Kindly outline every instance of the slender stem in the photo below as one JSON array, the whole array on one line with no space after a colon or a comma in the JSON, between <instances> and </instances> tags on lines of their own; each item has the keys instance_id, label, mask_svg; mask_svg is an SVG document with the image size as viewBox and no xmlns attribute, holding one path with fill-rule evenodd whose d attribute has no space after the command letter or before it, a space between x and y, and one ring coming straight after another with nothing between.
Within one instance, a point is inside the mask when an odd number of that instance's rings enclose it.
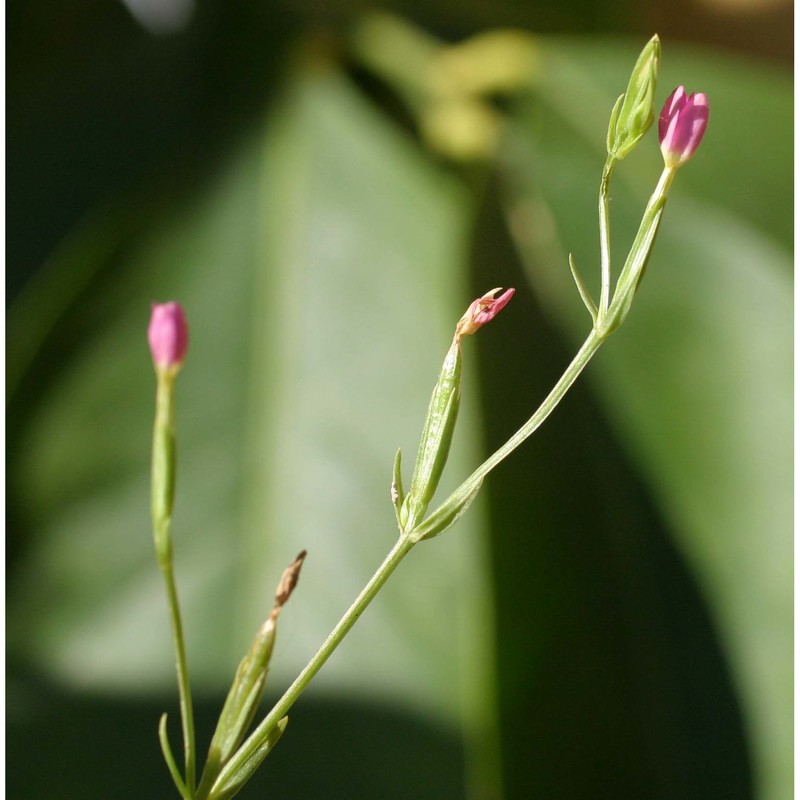
<instances>
[{"instance_id":1,"label":"slender stem","mask_svg":"<svg viewBox=\"0 0 800 800\"><path fill-rule=\"evenodd\" d=\"M174 383L171 375L165 374L158 377L155 424L154 428L152 482L154 539L158 564L165 581L175 657L185 758L185 783L190 798L194 797L195 785L195 733L188 667L179 602L173 569L171 530L172 503L175 474L174 419Z\"/></svg>"},{"instance_id":2,"label":"slender stem","mask_svg":"<svg viewBox=\"0 0 800 800\"><path fill-rule=\"evenodd\" d=\"M313 657L260 724L225 766L215 782L215 786L222 786L239 771L256 752L278 723L286 714L304 690L353 626L356 621L415 543L409 535L400 537L384 561ZM477 469L455 492L460 493L467 487L480 482L484 476L534 432L551 413L606 338L594 328L569 366L535 413L511 438Z\"/></svg>"},{"instance_id":3,"label":"slender stem","mask_svg":"<svg viewBox=\"0 0 800 800\"><path fill-rule=\"evenodd\" d=\"M658 229L658 224L666 202L669 191L676 172L676 168L665 166L644 211L641 223L620 276L620 285L624 283L624 279L638 261L645 260L649 257Z\"/></svg>"},{"instance_id":4,"label":"slender stem","mask_svg":"<svg viewBox=\"0 0 800 800\"><path fill-rule=\"evenodd\" d=\"M608 322L611 326L609 332L619 325L630 306L637 287L645 271L658 231L670 188L677 168L665 167L654 191L648 201L638 230L625 263L618 278L607 319L600 318L598 327L605 328ZM620 310L624 307L624 313L620 317Z\"/></svg>"},{"instance_id":5,"label":"slender stem","mask_svg":"<svg viewBox=\"0 0 800 800\"><path fill-rule=\"evenodd\" d=\"M192 705L188 669L181 618L176 587L171 566L161 568L167 592L173 642L174 646L184 744L186 772L186 785L191 797L194 797L195 777L195 737Z\"/></svg>"},{"instance_id":6,"label":"slender stem","mask_svg":"<svg viewBox=\"0 0 800 800\"><path fill-rule=\"evenodd\" d=\"M574 358L553 388L539 407L525 424L467 478L455 491L453 495L468 491L484 478L489 472L528 438L549 416L607 337L593 329Z\"/></svg>"},{"instance_id":7,"label":"slender stem","mask_svg":"<svg viewBox=\"0 0 800 800\"><path fill-rule=\"evenodd\" d=\"M602 344L613 332L616 326L609 328L603 324L609 309L608 293L610 280L610 245L608 241L608 182L614 161L609 159L604 168L600 193L601 249L603 254L601 300L597 323L566 370L531 418L459 486L443 504L450 502L457 496L462 497L469 492L498 464L529 437L548 417ZM660 177L657 186L646 207L641 225L617 284L613 305L624 301L622 288L634 267L644 265L651 252L668 192L675 173L675 168L665 168Z\"/></svg>"},{"instance_id":8,"label":"slender stem","mask_svg":"<svg viewBox=\"0 0 800 800\"><path fill-rule=\"evenodd\" d=\"M598 204L599 208L599 217L601 268L601 288L599 308L599 313L601 317L608 309L610 295L611 267L610 220L609 197L610 180L614 161L613 157L609 156L604 166L601 179Z\"/></svg>"},{"instance_id":9,"label":"slender stem","mask_svg":"<svg viewBox=\"0 0 800 800\"><path fill-rule=\"evenodd\" d=\"M259 746L274 727L286 714L358 619L414 544L407 536L401 536L373 576L302 671L264 719L225 766L215 784L222 785L228 778L236 773L257 750Z\"/></svg>"}]
</instances>

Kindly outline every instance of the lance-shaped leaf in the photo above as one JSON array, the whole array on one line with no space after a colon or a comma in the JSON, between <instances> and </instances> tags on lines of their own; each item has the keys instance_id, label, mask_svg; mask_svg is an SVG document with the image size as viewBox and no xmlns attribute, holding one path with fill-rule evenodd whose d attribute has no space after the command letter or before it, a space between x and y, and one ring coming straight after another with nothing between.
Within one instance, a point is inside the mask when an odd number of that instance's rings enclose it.
<instances>
[{"instance_id":1,"label":"lance-shaped leaf","mask_svg":"<svg viewBox=\"0 0 800 800\"><path fill-rule=\"evenodd\" d=\"M212 785L243 739L259 705L268 673L269 664L274 645L277 621L283 606L290 596L297 582L306 552L302 551L283 574L275 594L275 604L269 616L257 633L247 653L240 663L218 721L198 791L200 796Z\"/></svg>"},{"instance_id":2,"label":"lance-shaped leaf","mask_svg":"<svg viewBox=\"0 0 800 800\"><path fill-rule=\"evenodd\" d=\"M228 800L237 794L258 768L280 738L288 723L288 717L283 717L265 737L263 742L241 768L228 776L223 772L218 780L214 785L209 796L209 800Z\"/></svg>"},{"instance_id":3,"label":"lance-shaped leaf","mask_svg":"<svg viewBox=\"0 0 800 800\"><path fill-rule=\"evenodd\" d=\"M472 503L480 490L482 483L482 479L473 485L458 490L417 528L412 535L415 541L419 541L434 538L448 529L463 515Z\"/></svg>"},{"instance_id":4,"label":"lance-shaped leaf","mask_svg":"<svg viewBox=\"0 0 800 800\"><path fill-rule=\"evenodd\" d=\"M167 731L167 714L163 713L160 719L158 732L161 749L166 763L174 783L179 793L185 800L189 800L189 794L184 781L181 775L170 746Z\"/></svg>"},{"instance_id":5,"label":"lance-shaped leaf","mask_svg":"<svg viewBox=\"0 0 800 800\"><path fill-rule=\"evenodd\" d=\"M398 449L395 458L393 469L393 476L391 488L391 498L398 523L402 530L401 518L400 514L405 495L402 478L401 449Z\"/></svg>"}]
</instances>

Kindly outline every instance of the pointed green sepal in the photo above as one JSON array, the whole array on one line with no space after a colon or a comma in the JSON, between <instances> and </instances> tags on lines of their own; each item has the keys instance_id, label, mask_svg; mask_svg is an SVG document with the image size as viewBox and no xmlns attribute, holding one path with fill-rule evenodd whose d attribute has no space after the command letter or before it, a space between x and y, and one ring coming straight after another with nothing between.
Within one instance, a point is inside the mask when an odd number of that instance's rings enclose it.
<instances>
[{"instance_id":1,"label":"pointed green sepal","mask_svg":"<svg viewBox=\"0 0 800 800\"><path fill-rule=\"evenodd\" d=\"M572 255L570 252L568 259L571 272L581 297L592 318L593 324L597 322L597 308L588 289L579 274Z\"/></svg>"},{"instance_id":2,"label":"pointed green sepal","mask_svg":"<svg viewBox=\"0 0 800 800\"><path fill-rule=\"evenodd\" d=\"M611 333L622 324L628 313L645 272L656 238L665 206L670 182L674 173L666 170L646 210L633 245L617 282L610 307L602 322L602 329L606 335Z\"/></svg>"},{"instance_id":3,"label":"pointed green sepal","mask_svg":"<svg viewBox=\"0 0 800 800\"><path fill-rule=\"evenodd\" d=\"M654 109L654 100L660 57L660 41L657 35L651 38L638 57L621 104L618 98L612 112L607 137L608 156L619 161L630 153L653 124L655 114Z\"/></svg>"},{"instance_id":4,"label":"pointed green sepal","mask_svg":"<svg viewBox=\"0 0 800 800\"><path fill-rule=\"evenodd\" d=\"M198 790L201 796L213 783L244 737L260 702L266 681L269 661L274 644L275 626L271 616L260 629L249 651L240 664L219 718L210 746Z\"/></svg>"},{"instance_id":5,"label":"pointed green sepal","mask_svg":"<svg viewBox=\"0 0 800 800\"><path fill-rule=\"evenodd\" d=\"M473 301L456 324L453 340L446 356L430 401L409 489L400 508L399 521L401 533L409 535L419 526L435 493L448 457L459 408L462 360L460 343L463 337L472 335L493 319L509 302L516 291L511 287L504 291L498 286Z\"/></svg>"},{"instance_id":6,"label":"pointed green sepal","mask_svg":"<svg viewBox=\"0 0 800 800\"><path fill-rule=\"evenodd\" d=\"M228 800L236 795L262 763L280 738L288 723L288 717L284 717L265 735L262 741L251 755L238 770L229 775L222 773L208 795L208 800Z\"/></svg>"},{"instance_id":7,"label":"pointed green sepal","mask_svg":"<svg viewBox=\"0 0 800 800\"><path fill-rule=\"evenodd\" d=\"M617 125L622 104L625 98L625 94L623 93L618 98L611 112L607 134L607 151L610 156L613 150L616 136Z\"/></svg>"},{"instance_id":8,"label":"pointed green sepal","mask_svg":"<svg viewBox=\"0 0 800 800\"><path fill-rule=\"evenodd\" d=\"M184 800L190 800L190 797L173 755L169 742L167 731L167 712L160 717L158 732L161 749L166 763L171 776L179 793Z\"/></svg>"},{"instance_id":9,"label":"pointed green sepal","mask_svg":"<svg viewBox=\"0 0 800 800\"><path fill-rule=\"evenodd\" d=\"M476 497L482 485L482 479L474 485L464 490L458 490L415 530L411 532L411 538L415 542L434 538L448 529L465 513Z\"/></svg>"},{"instance_id":10,"label":"pointed green sepal","mask_svg":"<svg viewBox=\"0 0 800 800\"><path fill-rule=\"evenodd\" d=\"M430 401L409 490L401 506L398 520L402 531L411 531L423 519L428 506L434 495L448 457L459 409L462 358L459 338L455 337L445 359Z\"/></svg>"},{"instance_id":11,"label":"pointed green sepal","mask_svg":"<svg viewBox=\"0 0 800 800\"><path fill-rule=\"evenodd\" d=\"M398 449L395 457L393 469L393 476L391 488L391 499L394 507L398 525L402 528L400 512L405 496L402 478L401 459L401 449Z\"/></svg>"},{"instance_id":12,"label":"pointed green sepal","mask_svg":"<svg viewBox=\"0 0 800 800\"><path fill-rule=\"evenodd\" d=\"M284 572L276 590L274 606L269 616L259 629L247 653L240 663L222 710L210 745L206 762L198 789L198 796L202 797L213 786L244 738L259 706L266 681L275 640L277 621L283 606L288 599L297 581L306 552L302 551Z\"/></svg>"}]
</instances>

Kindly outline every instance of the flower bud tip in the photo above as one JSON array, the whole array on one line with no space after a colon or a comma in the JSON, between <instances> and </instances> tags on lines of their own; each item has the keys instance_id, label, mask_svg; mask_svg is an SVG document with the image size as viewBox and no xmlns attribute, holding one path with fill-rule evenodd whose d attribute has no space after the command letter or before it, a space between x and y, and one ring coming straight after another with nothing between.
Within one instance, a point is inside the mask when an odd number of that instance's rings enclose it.
<instances>
[{"instance_id":1,"label":"flower bud tip","mask_svg":"<svg viewBox=\"0 0 800 800\"><path fill-rule=\"evenodd\" d=\"M475 333L478 329L490 321L508 304L515 292L515 288L510 288L498 297L494 296L503 289L499 287L488 292L473 302L459 321L456 327L456 334L458 338Z\"/></svg>"},{"instance_id":2,"label":"flower bud tip","mask_svg":"<svg viewBox=\"0 0 800 800\"><path fill-rule=\"evenodd\" d=\"M632 72L625 93L619 97L612 111L607 134L607 151L610 158L619 161L626 157L635 147L652 125L654 117L654 97L661 54L659 37L655 34L648 42L640 54Z\"/></svg>"},{"instance_id":3,"label":"flower bud tip","mask_svg":"<svg viewBox=\"0 0 800 800\"><path fill-rule=\"evenodd\" d=\"M658 129L660 145L666 167L677 168L690 159L698 148L706 130L709 114L708 97L702 93L687 95L683 86L678 86L667 99L659 117Z\"/></svg>"},{"instance_id":4,"label":"flower bud tip","mask_svg":"<svg viewBox=\"0 0 800 800\"><path fill-rule=\"evenodd\" d=\"M163 304L153 303L148 331L148 340L154 363L159 370L167 370L176 371L181 367L188 348L188 328L184 311L180 304L175 302L168 302Z\"/></svg>"},{"instance_id":5,"label":"flower bud tip","mask_svg":"<svg viewBox=\"0 0 800 800\"><path fill-rule=\"evenodd\" d=\"M293 562L285 569L278 586L276 590L275 599L275 606L278 610L287 602L293 591L298 581L301 568L304 560L307 554L307 550L302 550Z\"/></svg>"}]
</instances>

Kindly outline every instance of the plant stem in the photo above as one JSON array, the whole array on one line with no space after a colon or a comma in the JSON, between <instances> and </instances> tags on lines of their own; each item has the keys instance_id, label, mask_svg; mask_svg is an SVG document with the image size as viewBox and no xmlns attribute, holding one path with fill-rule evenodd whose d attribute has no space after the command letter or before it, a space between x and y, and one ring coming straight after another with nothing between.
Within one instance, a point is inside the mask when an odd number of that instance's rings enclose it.
<instances>
[{"instance_id":1,"label":"plant stem","mask_svg":"<svg viewBox=\"0 0 800 800\"><path fill-rule=\"evenodd\" d=\"M443 504L451 501L456 495L461 496L470 491L496 466L527 439L549 416L607 337L594 327L578 352L558 381L539 407L525 424L467 478L451 495Z\"/></svg>"},{"instance_id":2,"label":"plant stem","mask_svg":"<svg viewBox=\"0 0 800 800\"><path fill-rule=\"evenodd\" d=\"M173 642L174 646L184 744L186 773L185 772L186 784L190 797L194 797L195 777L195 739L193 715L188 668L177 591L171 564L166 568L162 567L167 593Z\"/></svg>"},{"instance_id":3,"label":"plant stem","mask_svg":"<svg viewBox=\"0 0 800 800\"><path fill-rule=\"evenodd\" d=\"M174 417L174 383L171 375L159 373L158 380L153 446L153 466L152 471L154 540L158 564L165 581L175 657L185 758L185 782L190 797L194 797L195 785L195 735L188 666L178 597L173 568L171 529L172 501L175 476Z\"/></svg>"},{"instance_id":4,"label":"plant stem","mask_svg":"<svg viewBox=\"0 0 800 800\"><path fill-rule=\"evenodd\" d=\"M286 714L358 619L414 544L407 536L401 536L378 569L323 643L317 652L263 720L221 771L215 784L220 785L237 772L256 751L269 733Z\"/></svg>"},{"instance_id":5,"label":"plant stem","mask_svg":"<svg viewBox=\"0 0 800 800\"><path fill-rule=\"evenodd\" d=\"M600 245L601 265L601 289L599 307L599 315L603 315L608 309L610 293L611 269L609 190L611 174L614 162L613 158L609 156L603 169L600 186L598 206L599 212Z\"/></svg>"},{"instance_id":6,"label":"plant stem","mask_svg":"<svg viewBox=\"0 0 800 800\"><path fill-rule=\"evenodd\" d=\"M624 285L628 275L648 259L651 253L669 191L677 168L665 166L660 176L656 187L648 201L638 230L628 256L621 272L618 285Z\"/></svg>"}]
</instances>

